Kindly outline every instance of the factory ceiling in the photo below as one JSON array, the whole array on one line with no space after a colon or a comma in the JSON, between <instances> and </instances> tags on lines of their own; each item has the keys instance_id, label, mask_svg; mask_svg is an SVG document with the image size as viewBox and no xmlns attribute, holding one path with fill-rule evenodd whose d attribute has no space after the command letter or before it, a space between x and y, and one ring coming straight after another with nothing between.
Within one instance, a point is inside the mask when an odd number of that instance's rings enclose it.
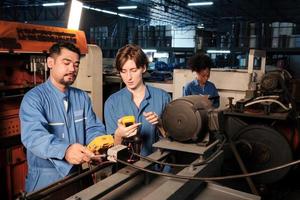
<instances>
[{"instance_id":1,"label":"factory ceiling","mask_svg":"<svg viewBox=\"0 0 300 200\"><path fill-rule=\"evenodd\" d=\"M274 22L278 21L285 22L292 22L298 24L300 23L300 0L212 0L214 5L206 6L191 7L187 4L194 1L188 0L82 0L83 4L88 8L105 10L127 15L136 19L145 24L149 23L170 24L180 26L205 24L203 25L207 27L213 27L217 24L228 22L250 21L255 22ZM42 3L58 2L56 1L34 0L1 0L0 5L1 9L0 14L0 19L17 21L50 20L62 18L69 7L71 1L63 0L59 2L66 2L65 6L53 8L42 7ZM117 6L136 5L138 9L130 10L118 10Z\"/></svg>"}]
</instances>

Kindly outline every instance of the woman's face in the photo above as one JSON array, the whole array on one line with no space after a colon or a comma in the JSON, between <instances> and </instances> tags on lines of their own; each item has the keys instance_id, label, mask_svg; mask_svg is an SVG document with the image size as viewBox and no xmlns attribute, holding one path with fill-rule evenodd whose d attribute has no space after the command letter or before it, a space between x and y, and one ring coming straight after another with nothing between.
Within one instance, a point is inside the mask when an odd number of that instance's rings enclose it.
<instances>
[{"instance_id":1,"label":"woman's face","mask_svg":"<svg viewBox=\"0 0 300 200\"><path fill-rule=\"evenodd\" d=\"M139 86L144 84L142 76L145 71L146 71L146 67L145 66L138 68L137 68L136 64L133 60L129 59L124 64L120 73L122 79L128 89L133 90L137 89Z\"/></svg>"},{"instance_id":2,"label":"woman's face","mask_svg":"<svg viewBox=\"0 0 300 200\"><path fill-rule=\"evenodd\" d=\"M206 81L209 79L210 75L210 69L208 68L205 69L198 72L196 72L198 81L199 81L200 85L205 85Z\"/></svg>"}]
</instances>

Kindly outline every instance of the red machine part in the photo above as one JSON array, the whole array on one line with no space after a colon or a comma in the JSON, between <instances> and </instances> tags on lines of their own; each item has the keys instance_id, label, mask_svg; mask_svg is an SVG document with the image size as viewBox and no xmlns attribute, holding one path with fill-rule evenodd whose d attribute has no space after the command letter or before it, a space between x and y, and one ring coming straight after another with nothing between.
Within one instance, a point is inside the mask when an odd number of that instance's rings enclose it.
<instances>
[{"instance_id":1,"label":"red machine part","mask_svg":"<svg viewBox=\"0 0 300 200\"><path fill-rule=\"evenodd\" d=\"M0 109L0 138L14 136L20 134L20 127L19 112L19 108L20 100L18 99L13 99L15 100L10 100L0 101L0 102L2 106Z\"/></svg>"},{"instance_id":2,"label":"red machine part","mask_svg":"<svg viewBox=\"0 0 300 200\"><path fill-rule=\"evenodd\" d=\"M18 145L7 149L1 149L0 152L2 156L1 155L0 164L0 173L2 178L0 180L0 185L2 189L0 190L0 194L3 199L16 199L20 194L20 193L24 191L25 185L25 180L24 182L27 172L27 167L26 158L24 150L24 148L22 145Z\"/></svg>"}]
</instances>

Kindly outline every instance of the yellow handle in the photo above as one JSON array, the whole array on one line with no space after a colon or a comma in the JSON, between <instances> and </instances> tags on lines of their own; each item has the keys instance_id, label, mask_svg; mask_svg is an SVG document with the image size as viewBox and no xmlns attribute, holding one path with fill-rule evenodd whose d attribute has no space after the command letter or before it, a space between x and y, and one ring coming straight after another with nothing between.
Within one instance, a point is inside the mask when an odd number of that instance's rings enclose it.
<instances>
[{"instance_id":1,"label":"yellow handle","mask_svg":"<svg viewBox=\"0 0 300 200\"><path fill-rule=\"evenodd\" d=\"M102 135L104 136L99 136L95 138L89 143L87 147L90 151L95 152L100 150L101 149L107 149L113 146L114 144L114 139L112 135Z\"/></svg>"},{"instance_id":2,"label":"yellow handle","mask_svg":"<svg viewBox=\"0 0 300 200\"><path fill-rule=\"evenodd\" d=\"M131 115L129 116L124 116L121 121L122 124L127 127L128 126L129 126L135 123L135 117Z\"/></svg>"}]
</instances>

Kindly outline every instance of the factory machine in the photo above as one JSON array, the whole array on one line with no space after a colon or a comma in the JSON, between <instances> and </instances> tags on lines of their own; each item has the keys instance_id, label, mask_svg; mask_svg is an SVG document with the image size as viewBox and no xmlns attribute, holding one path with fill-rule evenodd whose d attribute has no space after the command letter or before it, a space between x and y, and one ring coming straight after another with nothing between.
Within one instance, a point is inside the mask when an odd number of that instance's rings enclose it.
<instances>
[{"instance_id":1,"label":"factory machine","mask_svg":"<svg viewBox=\"0 0 300 200\"><path fill-rule=\"evenodd\" d=\"M237 158L236 160L240 165L243 172L247 172L259 171L272 168L292 162L295 159L299 159L299 108L299 98L297 94L299 91L299 81L293 79L289 72L284 70L275 70L264 74L256 90L249 92L247 98L236 101L235 105L229 103L229 108L223 111L222 125L231 143L234 144L232 154ZM291 170L291 167L253 177L252 180L255 185L259 185L262 190L272 184L284 178ZM225 157L224 165L232 171L237 171L233 161L228 154L226 159ZM232 98L228 100L232 103Z\"/></svg>"}]
</instances>

